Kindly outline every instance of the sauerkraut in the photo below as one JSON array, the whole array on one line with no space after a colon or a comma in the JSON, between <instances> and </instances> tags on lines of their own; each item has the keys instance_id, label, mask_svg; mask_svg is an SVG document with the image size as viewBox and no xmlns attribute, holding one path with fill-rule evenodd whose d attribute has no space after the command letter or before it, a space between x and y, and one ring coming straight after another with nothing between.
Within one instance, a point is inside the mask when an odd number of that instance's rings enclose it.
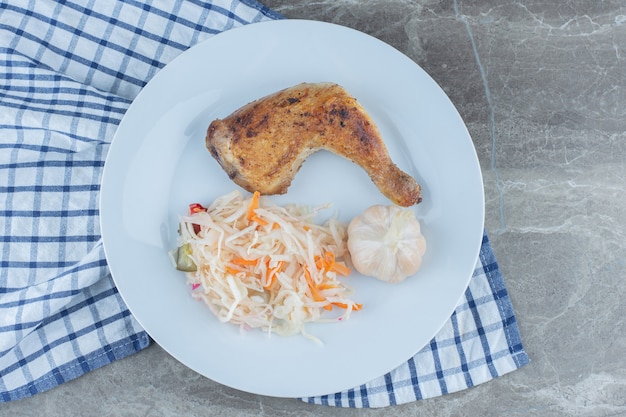
<instances>
[{"instance_id":1,"label":"sauerkraut","mask_svg":"<svg viewBox=\"0 0 626 417\"><path fill-rule=\"evenodd\" d=\"M268 332L283 335L303 334L311 337L304 329L305 323L312 322L344 320L362 307L350 298L351 289L337 277L350 274L350 270L344 262L347 255L347 225L332 217L323 224L316 224L314 220L320 210L329 206L322 206L312 209L295 205L279 206L257 193L245 198L238 190L218 198L206 209L198 204L190 205L190 213L180 219L179 240L179 261L186 262L187 280L192 289L192 296L204 302L220 321L239 325L245 329L260 328Z\"/></svg>"}]
</instances>

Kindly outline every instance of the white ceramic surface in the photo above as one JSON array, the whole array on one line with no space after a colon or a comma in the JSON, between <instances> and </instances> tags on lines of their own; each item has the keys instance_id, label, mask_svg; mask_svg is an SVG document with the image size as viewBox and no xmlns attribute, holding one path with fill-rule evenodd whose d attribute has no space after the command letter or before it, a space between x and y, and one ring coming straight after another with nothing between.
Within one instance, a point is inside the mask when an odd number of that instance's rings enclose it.
<instances>
[{"instance_id":1,"label":"white ceramic surface","mask_svg":"<svg viewBox=\"0 0 626 417\"><path fill-rule=\"evenodd\" d=\"M472 141L460 116L443 91L418 65L390 46L361 32L328 23L298 20L287 20L254 24L224 32L188 50L160 71L136 98L121 123L109 151L103 177L101 196L101 225L106 254L114 280L130 310L155 341L186 366L215 381L245 391L271 396L298 397L321 395L349 389L388 372L412 356L430 340L452 313L472 274L483 234L484 199L481 173ZM204 148L205 131L210 122L257 98L286 87L302 82L332 81L340 84L356 97L377 123L394 161L423 185L424 202L414 207L429 246L420 272L399 285L389 285L355 274L345 279L355 290L354 299L365 307L346 322L312 325L307 329L323 341L321 346L301 337L270 336L260 331L244 332L235 326L219 323L204 305L192 299L183 274L172 268L167 252L175 246L178 216L185 213L189 202L209 203L216 197L237 188ZM273 197L274 202L316 205L330 201L341 219L346 221L373 204L390 204L359 167L331 153L320 152L307 159L286 195Z\"/></svg>"}]
</instances>

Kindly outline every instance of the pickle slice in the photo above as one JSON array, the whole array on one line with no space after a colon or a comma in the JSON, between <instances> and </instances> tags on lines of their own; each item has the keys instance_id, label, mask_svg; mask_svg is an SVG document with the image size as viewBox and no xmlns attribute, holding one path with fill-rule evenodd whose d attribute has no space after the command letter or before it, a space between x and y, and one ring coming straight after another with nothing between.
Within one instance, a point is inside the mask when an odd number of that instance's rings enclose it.
<instances>
[{"instance_id":1,"label":"pickle slice","mask_svg":"<svg viewBox=\"0 0 626 417\"><path fill-rule=\"evenodd\" d=\"M191 257L192 250L190 243L186 243L181 246L177 249L176 264L176 269L180 271L189 272L193 272L197 271L197 267Z\"/></svg>"}]
</instances>

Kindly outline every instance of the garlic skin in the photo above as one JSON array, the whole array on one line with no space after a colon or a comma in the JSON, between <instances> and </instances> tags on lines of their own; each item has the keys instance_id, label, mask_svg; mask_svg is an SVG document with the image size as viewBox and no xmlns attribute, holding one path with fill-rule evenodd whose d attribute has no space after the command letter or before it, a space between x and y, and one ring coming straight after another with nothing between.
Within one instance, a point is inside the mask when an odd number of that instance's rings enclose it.
<instances>
[{"instance_id":1,"label":"garlic skin","mask_svg":"<svg viewBox=\"0 0 626 417\"><path fill-rule=\"evenodd\" d=\"M411 210L395 206L374 205L368 208L361 214L353 218L349 224L347 246L355 269L362 274L392 283L400 282L409 276L415 274L421 265L423 256L426 250L426 241L421 232L420 224Z\"/></svg>"}]
</instances>

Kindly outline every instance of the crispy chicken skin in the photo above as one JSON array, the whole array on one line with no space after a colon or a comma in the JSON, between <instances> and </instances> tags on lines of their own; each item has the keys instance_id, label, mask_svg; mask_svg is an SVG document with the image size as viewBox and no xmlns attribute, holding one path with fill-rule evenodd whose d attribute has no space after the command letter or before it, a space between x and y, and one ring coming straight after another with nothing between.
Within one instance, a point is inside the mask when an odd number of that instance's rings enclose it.
<instances>
[{"instance_id":1,"label":"crispy chicken skin","mask_svg":"<svg viewBox=\"0 0 626 417\"><path fill-rule=\"evenodd\" d=\"M307 157L316 151L325 150L335 153L361 166L384 195L397 205L408 207L421 202L421 188L417 182L393 163L377 128L365 110L340 85L329 83L302 83L275 93L247 104L224 119L213 120L208 129L206 139L207 148L233 181L250 192L258 191L265 195L285 194L294 177Z\"/></svg>"}]
</instances>

